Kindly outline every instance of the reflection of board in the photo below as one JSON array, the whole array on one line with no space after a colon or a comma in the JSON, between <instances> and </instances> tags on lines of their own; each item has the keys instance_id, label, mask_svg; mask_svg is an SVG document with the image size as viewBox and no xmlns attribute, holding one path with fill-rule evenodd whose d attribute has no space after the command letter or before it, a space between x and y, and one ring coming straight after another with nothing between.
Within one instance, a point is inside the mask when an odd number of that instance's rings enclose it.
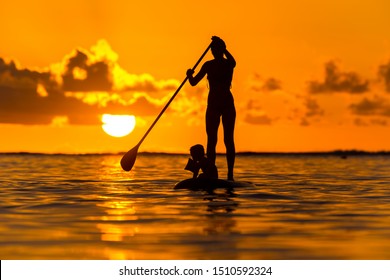
<instances>
[{"instance_id":1,"label":"reflection of board","mask_svg":"<svg viewBox=\"0 0 390 280\"><path fill-rule=\"evenodd\" d=\"M230 181L219 179L203 179L200 178L196 179L186 179L180 182L175 185L174 189L181 189L202 190L207 190L219 188L232 188L251 187L255 187L255 185L249 182L235 181Z\"/></svg>"}]
</instances>

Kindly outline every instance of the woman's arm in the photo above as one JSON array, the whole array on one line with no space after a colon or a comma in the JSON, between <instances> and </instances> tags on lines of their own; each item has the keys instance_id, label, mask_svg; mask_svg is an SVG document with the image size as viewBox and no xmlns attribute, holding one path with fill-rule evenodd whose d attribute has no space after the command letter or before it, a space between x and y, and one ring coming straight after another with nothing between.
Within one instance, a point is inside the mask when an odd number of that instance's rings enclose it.
<instances>
[{"instance_id":1,"label":"woman's arm","mask_svg":"<svg viewBox=\"0 0 390 280\"><path fill-rule=\"evenodd\" d=\"M234 58L231 54L227 49L226 47L226 43L220 38L217 36L213 36L212 39L213 43L218 45L223 48L223 52L229 63L234 67L236 66L236 62Z\"/></svg>"},{"instance_id":2,"label":"woman's arm","mask_svg":"<svg viewBox=\"0 0 390 280\"><path fill-rule=\"evenodd\" d=\"M197 85L202 78L207 74L207 61L202 67L201 69L195 77L193 77L193 75L194 71L192 69L188 69L186 74L188 78L190 84L193 86Z\"/></svg>"},{"instance_id":3,"label":"woman's arm","mask_svg":"<svg viewBox=\"0 0 390 280\"><path fill-rule=\"evenodd\" d=\"M229 62L234 67L236 66L236 62L234 58L231 54L227 49L225 49L224 53L226 57Z\"/></svg>"}]
</instances>

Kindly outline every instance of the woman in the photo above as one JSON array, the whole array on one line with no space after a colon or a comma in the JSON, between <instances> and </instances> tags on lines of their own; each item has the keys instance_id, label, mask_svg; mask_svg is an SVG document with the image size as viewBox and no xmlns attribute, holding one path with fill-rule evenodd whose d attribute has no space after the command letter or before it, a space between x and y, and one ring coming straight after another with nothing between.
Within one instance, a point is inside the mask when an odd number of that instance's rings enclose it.
<instances>
[{"instance_id":1,"label":"woman","mask_svg":"<svg viewBox=\"0 0 390 280\"><path fill-rule=\"evenodd\" d=\"M230 90L233 75L233 71L236 64L235 60L231 54L227 51L225 41L213 35L212 40L211 49L214 59L204 63L201 69L197 75L193 76L194 72L191 69L187 70L187 76L191 85L195 87L206 74L209 82L209 88L208 103L206 113L207 150L207 156L215 165L217 138L219 125L221 118L224 131L224 141L226 149L226 153L228 169L228 180L233 180L233 173L235 158L234 129L236 114L233 96Z\"/></svg>"}]
</instances>

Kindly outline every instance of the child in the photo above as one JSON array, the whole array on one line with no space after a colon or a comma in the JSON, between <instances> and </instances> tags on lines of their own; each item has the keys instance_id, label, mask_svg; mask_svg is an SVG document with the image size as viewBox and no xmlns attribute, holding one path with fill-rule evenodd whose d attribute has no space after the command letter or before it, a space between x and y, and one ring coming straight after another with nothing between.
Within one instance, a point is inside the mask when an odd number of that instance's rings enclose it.
<instances>
[{"instance_id":1,"label":"child","mask_svg":"<svg viewBox=\"0 0 390 280\"><path fill-rule=\"evenodd\" d=\"M190 149L190 154L192 158L189 159L185 169L190 171L193 172L193 177L194 179L198 178L209 179L218 179L218 172L217 168L214 163L211 162L205 155L204 147L202 145L198 144L193 146ZM199 170L201 169L203 173L201 173L198 177Z\"/></svg>"}]
</instances>

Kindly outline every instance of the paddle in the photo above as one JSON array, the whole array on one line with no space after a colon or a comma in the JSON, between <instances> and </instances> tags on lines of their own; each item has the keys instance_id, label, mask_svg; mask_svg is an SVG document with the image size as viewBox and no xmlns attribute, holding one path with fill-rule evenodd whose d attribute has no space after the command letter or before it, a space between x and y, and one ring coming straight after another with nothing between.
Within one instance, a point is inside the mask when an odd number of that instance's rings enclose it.
<instances>
[{"instance_id":1,"label":"paddle","mask_svg":"<svg viewBox=\"0 0 390 280\"><path fill-rule=\"evenodd\" d=\"M160 118L173 100L179 92L188 79L188 77L186 77L178 88L173 95L159 114L155 120L145 134L141 139L138 144L126 153L122 158L120 162L121 166L122 166L123 170L127 171L131 170L135 162L137 155L139 147ZM192 69L193 71L196 68L203 58L207 53L211 46L211 42L210 44L201 56Z\"/></svg>"}]
</instances>

